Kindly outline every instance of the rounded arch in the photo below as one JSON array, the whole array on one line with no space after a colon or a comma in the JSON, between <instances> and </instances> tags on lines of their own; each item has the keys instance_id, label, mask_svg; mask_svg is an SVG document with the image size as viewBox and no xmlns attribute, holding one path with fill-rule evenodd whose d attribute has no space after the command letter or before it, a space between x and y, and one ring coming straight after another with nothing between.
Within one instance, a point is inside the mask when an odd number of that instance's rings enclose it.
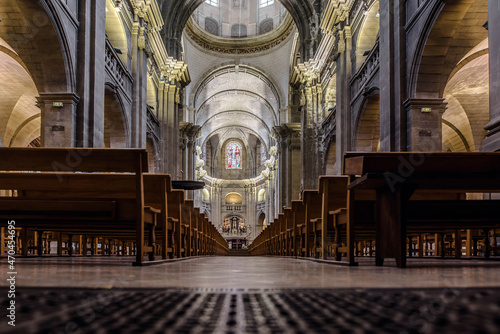
<instances>
[{"instance_id":1,"label":"rounded arch","mask_svg":"<svg viewBox=\"0 0 500 334\"><path fill-rule=\"evenodd\" d=\"M378 92L370 96L366 97L357 120L355 129L356 129L354 137L353 146L356 151L363 152L376 152L380 151L380 94Z\"/></svg>"},{"instance_id":2,"label":"rounded arch","mask_svg":"<svg viewBox=\"0 0 500 334\"><path fill-rule=\"evenodd\" d=\"M105 31L110 43L115 49L120 59L124 65L128 66L129 44L124 24L121 17L120 18L121 12L118 7L115 7L112 0L106 0L106 24Z\"/></svg>"},{"instance_id":3,"label":"rounded arch","mask_svg":"<svg viewBox=\"0 0 500 334\"><path fill-rule=\"evenodd\" d=\"M283 102L280 97L284 96L280 91L278 85L261 70L249 65L242 64L237 67L233 64L218 67L209 71L202 76L200 81L194 86L193 93L191 96L190 104L197 108L201 107L204 102L217 93L228 90L223 83L228 81L227 77L221 77L224 75L238 75L238 77L248 76L248 80L243 80L239 90L246 91L250 80L252 84L257 84L261 85L261 89L257 90L253 89L252 91L268 101L271 105L276 104L272 107L276 111L280 109ZM218 86L221 87L212 92L203 92L212 81L214 87ZM223 82L219 84L216 79L222 79ZM233 87L229 90L233 90L238 87ZM260 81L255 81L257 79Z\"/></svg>"},{"instance_id":4,"label":"rounded arch","mask_svg":"<svg viewBox=\"0 0 500 334\"><path fill-rule=\"evenodd\" d=\"M445 88L444 97L447 104L447 108L442 117L443 121L443 149L447 151L459 152L462 151L479 151L486 134L484 127L489 121L489 70L488 41L484 40L460 62L457 65Z\"/></svg>"},{"instance_id":5,"label":"rounded arch","mask_svg":"<svg viewBox=\"0 0 500 334\"><path fill-rule=\"evenodd\" d=\"M240 193L234 192L229 192L225 197L225 204L242 204L243 200L242 196Z\"/></svg>"},{"instance_id":6,"label":"rounded arch","mask_svg":"<svg viewBox=\"0 0 500 334\"><path fill-rule=\"evenodd\" d=\"M356 42L356 70L358 70L364 62L366 58L368 53L372 50L376 43L379 33L380 24L379 19L379 1L374 1L370 8L366 9L363 22L360 29Z\"/></svg>"},{"instance_id":7,"label":"rounded arch","mask_svg":"<svg viewBox=\"0 0 500 334\"><path fill-rule=\"evenodd\" d=\"M41 112L37 104L36 98L39 94L31 75L24 63L19 56L5 40L0 39L0 145L11 147L26 147L36 137L40 137L41 123Z\"/></svg>"},{"instance_id":8,"label":"rounded arch","mask_svg":"<svg viewBox=\"0 0 500 334\"><path fill-rule=\"evenodd\" d=\"M116 91L115 87L108 83L107 82L105 91L104 108L104 147L109 148L125 148L130 147L128 132L129 127L125 113L124 106L119 95Z\"/></svg>"},{"instance_id":9,"label":"rounded arch","mask_svg":"<svg viewBox=\"0 0 500 334\"><path fill-rule=\"evenodd\" d=\"M72 58L68 48L65 34L57 15L52 14L54 10L50 2L5 0L0 3L0 12L12 13L12 15L3 16L0 28L0 36L10 48L22 60L34 83L38 92L43 93L58 92L73 92L75 87L74 76L74 69L72 65Z\"/></svg>"},{"instance_id":10,"label":"rounded arch","mask_svg":"<svg viewBox=\"0 0 500 334\"><path fill-rule=\"evenodd\" d=\"M442 97L447 83L453 70L458 62L473 48L488 36L488 31L481 26L488 20L486 7L488 7L487 0L459 0L446 2L436 1L432 9L418 44L409 77L409 95L413 98L438 98Z\"/></svg>"}]
</instances>

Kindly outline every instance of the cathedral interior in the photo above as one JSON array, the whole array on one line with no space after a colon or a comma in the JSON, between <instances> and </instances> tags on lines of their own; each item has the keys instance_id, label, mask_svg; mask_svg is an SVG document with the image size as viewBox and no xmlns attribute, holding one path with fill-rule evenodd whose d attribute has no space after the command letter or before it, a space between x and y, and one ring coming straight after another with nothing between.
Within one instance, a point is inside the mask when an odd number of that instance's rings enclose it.
<instances>
[{"instance_id":1,"label":"cathedral interior","mask_svg":"<svg viewBox=\"0 0 500 334\"><path fill-rule=\"evenodd\" d=\"M496 333L500 331L500 127L500 1L485 0L0 0L0 262L3 315L0 325L1 333Z\"/></svg>"}]
</instances>

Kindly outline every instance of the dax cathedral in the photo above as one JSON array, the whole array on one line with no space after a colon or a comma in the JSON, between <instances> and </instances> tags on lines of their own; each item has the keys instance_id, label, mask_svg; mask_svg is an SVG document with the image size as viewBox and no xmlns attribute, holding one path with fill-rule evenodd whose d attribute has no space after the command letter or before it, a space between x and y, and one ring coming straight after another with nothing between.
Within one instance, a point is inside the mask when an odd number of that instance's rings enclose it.
<instances>
[{"instance_id":1,"label":"dax cathedral","mask_svg":"<svg viewBox=\"0 0 500 334\"><path fill-rule=\"evenodd\" d=\"M243 288L397 288L406 301L425 297L404 288L436 288L443 310L431 315L413 314L408 326L382 327L392 311L378 315L376 304L359 291L348 298L359 313L352 324L342 307L321 311L328 299L343 299L341 290L282 295L220 292L221 300L202 292L154 292L166 303L177 297L177 307L191 297L196 312L231 312L263 312L241 321L224 313L205 328L210 332L258 332L258 322L265 333L329 331L328 323L305 322L308 305L324 319L344 318L346 328L376 332L446 332L459 322L447 319L443 329L428 319L457 311L450 298L467 298L475 293L458 288L499 286L495 257L500 254L500 225L488 215L496 209L478 201L495 200L496 168L486 169L500 149L500 1L489 0L0 0L0 150L83 149L112 152L146 150L144 181L131 188L176 184L203 184L179 194L208 225L196 228L169 214L143 203L142 239L125 239L131 234L108 234L103 238L92 231L52 232L48 219L15 233L19 258L18 285L36 289L61 286L70 288L113 287L128 288L192 287ZM390 165L381 162L381 172L368 162L412 153L422 154L433 167L418 174L420 163L413 163L397 182L424 175L428 189L463 184L465 192L438 204L429 202L436 197L421 196L427 205L417 210L404 188L395 201L385 201L383 191L377 188L376 206L364 206L368 197L358 198ZM247 266L243 257L195 259L140 270L116 259L134 255L139 263L148 251L151 259L180 258L197 255L258 255ZM411 271L412 282L399 268L393 274L370 269L364 277L320 261L343 262L363 268L366 260L382 265L384 257L396 259L394 267L428 268ZM191 324L187 307L155 322L148 312L143 318L177 332L203 332L200 320ZM482 295L488 327L465 327L467 332L494 333L500 324L488 312L498 313L498 288ZM351 182L340 210L328 209L327 182ZM13 182L0 180L1 197L31 197ZM116 153L108 153L110 162L91 168L82 163L80 172L125 172L125 167L110 167ZM108 325L103 321L75 322L81 333L99 332ZM410 217L404 227L392 224L385 235L383 219L392 219L402 212ZM44 332L48 325L39 314L22 332ZM121 289L109 298L126 309L130 291ZM472 258L462 271L439 257ZM464 164L447 162L447 156L462 157L478 157L477 163ZM26 170L9 165L1 150L0 173ZM14 219L18 209L0 204L2 219ZM2 256L8 255L8 226L2 223ZM293 256L313 260L293 264L290 259L266 257L261 255ZM203 251L196 241L203 234L214 243ZM452 216L453 224L443 215L467 207L474 208ZM170 179L165 184L146 178L168 174ZM63 260L69 255L81 262L72 267ZM60 298L69 305L69 290L61 290ZM463 218L478 207L485 215ZM420 210L438 218L415 218ZM489 259L485 266L473 262L482 256ZM411 262L429 255L435 262ZM373 213L379 218L363 220L363 213ZM19 307L17 317L19 325L26 316ZM296 223L304 206L305 224ZM385 310L407 305L397 300ZM457 198L471 200L464 206L456 205ZM366 310L352 300L366 300ZM431 183L448 177L452 173L449 183ZM37 252L49 261L35 261ZM319 204L317 217L314 213L313 203ZM469 230L471 220L480 227ZM66 200L81 195L67 193ZM97 268L91 275L85 268ZM334 276L342 283L331 283Z\"/></svg>"}]
</instances>

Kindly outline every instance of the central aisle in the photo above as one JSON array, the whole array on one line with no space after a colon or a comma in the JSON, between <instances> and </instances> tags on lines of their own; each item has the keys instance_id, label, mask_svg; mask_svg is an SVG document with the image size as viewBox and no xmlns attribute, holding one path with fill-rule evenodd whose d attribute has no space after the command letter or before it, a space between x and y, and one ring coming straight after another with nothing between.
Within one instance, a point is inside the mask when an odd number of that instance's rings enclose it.
<instances>
[{"instance_id":1,"label":"central aisle","mask_svg":"<svg viewBox=\"0 0 500 334\"><path fill-rule=\"evenodd\" d=\"M455 260L409 259L409 268L403 270L389 266L379 267L364 265L357 267L344 267L290 258L266 257L216 257L198 258L147 267L131 267L132 257L78 257L68 258L45 257L39 258L18 259L18 279L17 283L19 287L81 287L104 288L160 288L173 287L196 288L230 288L253 289L278 288L375 288L436 287L500 287L500 261ZM6 282L4 279L0 284L5 286Z\"/></svg>"}]
</instances>

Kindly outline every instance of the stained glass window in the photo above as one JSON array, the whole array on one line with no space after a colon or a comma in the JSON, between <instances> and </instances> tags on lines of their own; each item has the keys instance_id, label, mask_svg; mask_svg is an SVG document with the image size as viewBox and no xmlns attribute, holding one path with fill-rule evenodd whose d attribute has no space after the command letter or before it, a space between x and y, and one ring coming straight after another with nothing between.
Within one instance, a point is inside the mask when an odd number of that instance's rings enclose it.
<instances>
[{"instance_id":1,"label":"stained glass window","mask_svg":"<svg viewBox=\"0 0 500 334\"><path fill-rule=\"evenodd\" d=\"M240 143L236 141L230 141L226 146L226 169L242 169L242 147Z\"/></svg>"},{"instance_id":2,"label":"stained glass window","mask_svg":"<svg viewBox=\"0 0 500 334\"><path fill-rule=\"evenodd\" d=\"M265 165L264 164L267 158L267 155L265 147L262 143L260 147L261 164L261 165Z\"/></svg>"}]
</instances>

